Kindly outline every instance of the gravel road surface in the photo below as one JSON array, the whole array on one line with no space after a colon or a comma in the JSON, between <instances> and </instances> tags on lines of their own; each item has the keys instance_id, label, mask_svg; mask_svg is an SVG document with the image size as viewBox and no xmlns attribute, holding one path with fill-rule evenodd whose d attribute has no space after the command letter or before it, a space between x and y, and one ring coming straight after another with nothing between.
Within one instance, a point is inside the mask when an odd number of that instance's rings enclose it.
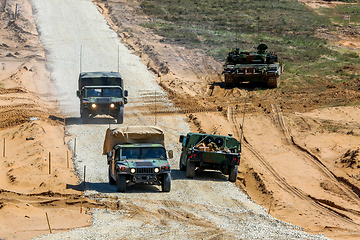
<instances>
[{"instance_id":1,"label":"gravel road surface","mask_svg":"<svg viewBox=\"0 0 360 240\"><path fill-rule=\"evenodd\" d=\"M147 71L146 66L123 45L120 38L111 30L91 0L31 0L42 43L47 53L48 67L51 72L52 80L57 90L60 108L67 118L68 133L74 137L69 141L69 147L74 148L76 138L76 156L74 162L79 179L84 179L84 169L86 165L86 196L106 203L111 210L92 210L92 226L82 229L75 229L68 232L43 235L35 239L207 239L215 238L222 239L327 239L322 235L309 235L296 226L277 220L267 214L267 210L254 203L221 173L211 171L200 173L193 179L185 179L185 173L178 170L179 151L178 136L189 132L189 127L183 117L175 115L154 116L138 110L146 108L149 103L148 97L156 92L160 97L159 101L171 107L170 101L166 99L166 95L157 84L153 75ZM124 79L125 88L129 91L129 103L125 108L124 125L151 125L155 123L166 131L166 144L168 149L174 150L174 158L170 161L172 168L172 191L164 194L158 186L134 185L129 187L127 193L117 193L115 187L108 184L106 157L101 154L106 128L119 126L114 119L105 116L97 118L89 124L81 124L79 117L79 101L76 95L78 75L80 71L115 71L119 69Z\"/></svg>"}]
</instances>

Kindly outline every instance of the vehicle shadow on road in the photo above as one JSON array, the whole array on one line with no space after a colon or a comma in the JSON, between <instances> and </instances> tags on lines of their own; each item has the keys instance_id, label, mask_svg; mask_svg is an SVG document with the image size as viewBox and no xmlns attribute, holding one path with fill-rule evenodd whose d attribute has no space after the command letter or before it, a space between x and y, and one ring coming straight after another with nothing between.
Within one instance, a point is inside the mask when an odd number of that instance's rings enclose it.
<instances>
[{"instance_id":1,"label":"vehicle shadow on road","mask_svg":"<svg viewBox=\"0 0 360 240\"><path fill-rule=\"evenodd\" d=\"M85 122L79 117L68 117L64 119L66 120L65 121L66 125L79 125L96 124L117 124L117 122L116 120L112 118L102 117L90 118Z\"/></svg>"},{"instance_id":2,"label":"vehicle shadow on road","mask_svg":"<svg viewBox=\"0 0 360 240\"><path fill-rule=\"evenodd\" d=\"M115 193L117 192L116 185L111 185L107 182L98 183L84 182L86 183L82 182L77 185L66 184L66 188L68 189L72 189L78 191L95 191L101 193ZM127 184L126 192L124 193L141 193L158 192L162 192L160 186L156 186L152 185L137 183L139 184L135 184L129 183L131 184Z\"/></svg>"},{"instance_id":3,"label":"vehicle shadow on road","mask_svg":"<svg viewBox=\"0 0 360 240\"><path fill-rule=\"evenodd\" d=\"M197 171L196 169L194 178L187 178L186 175L186 171L181 171L177 169L175 170L171 170L171 176L172 180L177 180L181 179L186 180L209 181L228 181L228 177L220 172L221 171L204 170L206 171L198 170Z\"/></svg>"}]
</instances>

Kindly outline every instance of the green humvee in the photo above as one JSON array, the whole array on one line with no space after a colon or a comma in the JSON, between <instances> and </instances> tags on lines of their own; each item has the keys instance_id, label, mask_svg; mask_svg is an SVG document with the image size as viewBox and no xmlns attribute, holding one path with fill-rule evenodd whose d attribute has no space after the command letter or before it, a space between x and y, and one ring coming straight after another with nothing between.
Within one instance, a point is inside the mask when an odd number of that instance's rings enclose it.
<instances>
[{"instance_id":1,"label":"green humvee","mask_svg":"<svg viewBox=\"0 0 360 240\"><path fill-rule=\"evenodd\" d=\"M120 73L116 72L84 72L79 74L79 90L77 91L77 95L80 100L80 114L84 123L88 122L89 116L93 117L97 115L109 115L115 118L119 124L123 124L123 112L124 106L127 102L127 98L128 94L127 90L124 90L123 83Z\"/></svg>"},{"instance_id":2,"label":"green humvee","mask_svg":"<svg viewBox=\"0 0 360 240\"><path fill-rule=\"evenodd\" d=\"M155 127L145 126L129 126L131 127L120 128L112 130L108 129L106 135L103 154L106 154L109 167L109 183L112 185L117 185L117 191L122 192L126 191L127 184L134 183L144 183L154 185L161 185L163 192L169 192L171 188L170 163L167 160L167 153L164 144L164 135L161 129ZM168 152L169 158L173 158L173 153L171 150Z\"/></svg>"},{"instance_id":3,"label":"green humvee","mask_svg":"<svg viewBox=\"0 0 360 240\"><path fill-rule=\"evenodd\" d=\"M186 171L186 177L193 178L195 174L195 169L198 168L201 170L210 169L215 170L219 170L224 174L229 176L229 181L234 182L237 180L238 166L240 162L241 143L231 136L225 136L209 134L195 133L190 132L185 136L181 135L179 140L182 144L182 151L179 163L179 167L181 171Z\"/></svg>"}]
</instances>

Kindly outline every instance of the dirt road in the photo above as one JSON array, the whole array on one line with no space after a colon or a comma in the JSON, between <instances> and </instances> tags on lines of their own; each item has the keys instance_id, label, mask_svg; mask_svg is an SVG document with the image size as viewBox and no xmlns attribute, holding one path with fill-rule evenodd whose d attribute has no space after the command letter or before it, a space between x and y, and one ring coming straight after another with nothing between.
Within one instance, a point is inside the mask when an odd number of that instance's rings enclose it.
<instances>
[{"instance_id":1,"label":"dirt road","mask_svg":"<svg viewBox=\"0 0 360 240\"><path fill-rule=\"evenodd\" d=\"M184 173L177 170L179 154L178 136L190 130L188 125L180 115L164 115L158 116L150 115L146 105L157 93L162 109L175 110L151 74L136 56L132 55L129 50L122 45L114 32L109 29L101 15L90 1L56 1L32 0L36 14L35 18L38 24L42 42L49 53L47 59L57 91L60 96L60 107L67 117L67 132L74 137L68 145L73 146L76 137L75 168L80 180L83 180L86 166L86 190L83 194L90 198L96 198L109 204L117 204L119 212L111 213L121 216L135 210L128 218L120 217L119 222L106 220L106 224L115 225L134 225L138 227L120 229L112 232L99 230L98 224L110 216L107 212L94 214L94 221L89 230L75 230L70 233L41 237L41 239L54 239L66 236L76 237L83 233L99 240L103 236L112 238L133 235L137 236L144 235L156 238L160 234L162 238L194 238L202 234L207 237L211 235L224 238L244 236L248 238L278 237L295 238L308 235L298 231L296 227L275 220L267 214L266 210L253 203L233 184L227 181L225 177L218 173L206 173L199 179L189 181L184 177ZM116 70L116 53L119 53L119 69L124 78L124 84L129 93L129 103L125 108L125 125L151 125L155 123L166 131L166 139L167 148L175 150L175 158L171 161L173 186L171 192L167 194L160 193L156 187L131 186L128 193L121 194L115 192L115 188L107 183L107 166L105 158L102 154L102 145L106 128L115 126L114 120L105 117L96 118L92 123L84 125L79 123L77 101L75 97L77 76L79 69L76 64L81 55L81 71ZM261 231L256 226L264 226ZM157 227L163 230L156 231Z\"/></svg>"},{"instance_id":2,"label":"dirt road","mask_svg":"<svg viewBox=\"0 0 360 240\"><path fill-rule=\"evenodd\" d=\"M214 238L275 239L325 239L320 235L307 235L298 227L278 220L279 219L295 224L314 234L321 233L336 239L357 239L359 219L359 175L357 169L360 163L357 152L360 129L359 107L349 107L317 109L321 104L326 104L332 97L348 103L359 98L356 91L342 92L340 84L318 94L303 93L294 95L276 90L249 91L241 88L228 89L224 87L217 73L221 64L203 54L160 42L160 38L138 25L149 18L135 15L136 3L132 1L113 1L105 6L101 1L96 8L90 1L32 0L35 18L45 53L35 37L36 32L27 18L32 14L21 8L21 19L9 30L14 36L1 38L9 45L9 39L16 40L14 46L0 46L9 53L4 61L1 84L7 88L0 91L4 115L2 128L11 127L1 132L9 147L0 174L4 184L0 193L3 200L1 204L0 231L4 237L19 239L40 235L48 232L44 216L48 211L54 232L38 239L84 238L99 239L144 237L168 239ZM107 167L105 158L101 153L106 128L118 126L111 117L99 117L84 126L79 119L79 103L76 97L77 78L80 71L118 70L122 73L130 96L125 111L124 125L157 125L166 130L166 147L175 151L175 157L170 161L172 169L172 191L164 194L156 186L131 186L128 193L120 194L107 183ZM190 131L212 132L216 127L219 134L233 133L239 140L243 136L243 150L238 179L235 185L227 181L227 177L217 172L198 173L192 181L178 170L179 149L178 136ZM75 152L75 175L66 167L63 140ZM11 13L18 1L8 1L5 13ZM53 155L53 172L48 174L49 150ZM56 102L65 118L66 132L64 137L62 116L56 111ZM22 55L38 53L36 64ZM28 106L19 119L15 117L21 106ZM91 226L68 231L75 227L90 226L89 214L92 214ZM46 58L49 73L41 68ZM57 99L50 86L49 77L55 87ZM82 190L87 199L80 203ZM26 36L33 45L21 41ZM24 137L33 137L35 142L27 141ZM29 116L41 119L29 122ZM14 21L9 14L7 25ZM86 166L86 183L82 182ZM108 26L100 13L110 22ZM84 211L78 212L80 206L84 206ZM18 28L29 30L19 33Z\"/></svg>"}]
</instances>

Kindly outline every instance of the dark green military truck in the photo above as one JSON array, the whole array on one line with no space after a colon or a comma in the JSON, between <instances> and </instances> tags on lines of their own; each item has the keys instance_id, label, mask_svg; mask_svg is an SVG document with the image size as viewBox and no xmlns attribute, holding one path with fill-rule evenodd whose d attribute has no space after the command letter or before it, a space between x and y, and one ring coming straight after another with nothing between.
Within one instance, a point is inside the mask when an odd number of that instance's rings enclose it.
<instances>
[{"instance_id":1,"label":"dark green military truck","mask_svg":"<svg viewBox=\"0 0 360 240\"><path fill-rule=\"evenodd\" d=\"M79 75L79 89L76 93L80 100L80 114L84 123L88 122L89 117L94 117L97 115L109 115L117 119L117 123L122 124L123 122L123 116L124 106L127 102L128 91L124 90L122 76L117 72L84 72Z\"/></svg>"},{"instance_id":2,"label":"dark green military truck","mask_svg":"<svg viewBox=\"0 0 360 240\"><path fill-rule=\"evenodd\" d=\"M181 135L179 140L182 144L182 151L179 164L180 171L186 171L186 177L190 178L194 177L196 168L203 170L208 169L219 170L224 174L229 176L229 181L234 182L237 180L238 166L240 162L241 144L234 138L230 136L225 136L209 134L195 133L190 132L185 136Z\"/></svg>"},{"instance_id":3,"label":"dark green military truck","mask_svg":"<svg viewBox=\"0 0 360 240\"><path fill-rule=\"evenodd\" d=\"M161 186L163 192L170 192L171 186L170 165L168 161L167 152L164 143L164 134L162 130L156 127L148 126L130 126L116 129L108 129L105 137L103 154L107 155L107 159L109 167L109 184L118 186L116 191L125 192L128 184L142 183ZM169 158L173 158L173 151L168 151Z\"/></svg>"}]
</instances>

